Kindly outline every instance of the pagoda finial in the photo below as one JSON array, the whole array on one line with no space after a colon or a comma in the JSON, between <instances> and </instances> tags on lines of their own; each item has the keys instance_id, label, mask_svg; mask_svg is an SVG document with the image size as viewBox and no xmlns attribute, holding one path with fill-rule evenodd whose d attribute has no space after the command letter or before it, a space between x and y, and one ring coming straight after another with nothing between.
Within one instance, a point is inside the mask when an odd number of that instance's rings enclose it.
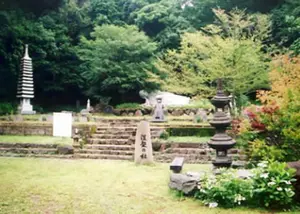
<instances>
[{"instance_id":1,"label":"pagoda finial","mask_svg":"<svg viewBox=\"0 0 300 214\"><path fill-rule=\"evenodd\" d=\"M222 79L220 78L218 78L217 83L217 89L218 91L222 91L223 89Z\"/></svg>"},{"instance_id":2,"label":"pagoda finial","mask_svg":"<svg viewBox=\"0 0 300 214\"><path fill-rule=\"evenodd\" d=\"M30 59L28 52L28 44L25 44L25 51L24 58L29 59Z\"/></svg>"}]
</instances>

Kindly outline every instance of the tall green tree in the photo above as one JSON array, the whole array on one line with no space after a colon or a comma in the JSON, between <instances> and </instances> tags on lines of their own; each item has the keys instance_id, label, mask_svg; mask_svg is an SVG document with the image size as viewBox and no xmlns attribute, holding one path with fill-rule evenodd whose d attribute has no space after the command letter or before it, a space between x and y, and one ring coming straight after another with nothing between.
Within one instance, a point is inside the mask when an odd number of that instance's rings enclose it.
<instances>
[{"instance_id":1,"label":"tall green tree","mask_svg":"<svg viewBox=\"0 0 300 214\"><path fill-rule=\"evenodd\" d=\"M81 67L83 75L89 86L87 93L91 97L98 99L102 96L110 97L113 98L112 102L117 103L121 101L126 101L130 100L130 93L137 97L139 90L150 90L156 88L157 84L148 82L147 70L152 70L151 61L157 48L157 44L149 39L144 33L139 31L136 26L130 26L126 25L122 27L113 25L103 25L101 26L96 26L94 30L91 34L91 39L89 39L82 37L80 45L78 46L77 53L82 62Z\"/></svg>"},{"instance_id":2,"label":"tall green tree","mask_svg":"<svg viewBox=\"0 0 300 214\"><path fill-rule=\"evenodd\" d=\"M296 54L300 54L300 1L296 0L285 0L284 4L280 6L272 11L273 31L274 42L282 48L284 47L289 49L295 51Z\"/></svg>"},{"instance_id":3,"label":"tall green tree","mask_svg":"<svg viewBox=\"0 0 300 214\"><path fill-rule=\"evenodd\" d=\"M180 43L180 34L190 29L190 24L182 15L182 11L180 1L166 0L163 0L148 4L143 7L139 10L135 11L131 16L134 20L134 23L141 29L149 36L155 40L159 45L159 50L164 50L168 48L177 48Z\"/></svg>"},{"instance_id":4,"label":"tall green tree","mask_svg":"<svg viewBox=\"0 0 300 214\"><path fill-rule=\"evenodd\" d=\"M218 78L224 79L226 90L237 96L251 92L267 85L267 71L268 65L266 57L262 51L262 39L268 31L266 26L257 24L257 29L252 29L251 32L245 31L252 22L249 16L245 15L243 11L235 10L229 14L225 14L222 10L213 10L221 23L215 25L209 26L201 31L194 33L185 33L182 38L181 46L179 51L175 50L168 51L168 53L157 61L157 67L162 73L157 79L154 74L153 78L158 82L161 77L165 79L160 81L164 89L177 93L192 96L197 96L208 97L215 93L215 83ZM226 31L221 27L225 25L227 26Z\"/></svg>"},{"instance_id":5,"label":"tall green tree","mask_svg":"<svg viewBox=\"0 0 300 214\"><path fill-rule=\"evenodd\" d=\"M64 3L66 4L57 11L54 11L43 16L37 17L30 13L26 13L20 10L16 11L8 11L0 13L0 21L3 27L0 33L0 60L2 65L0 68L2 75L0 87L0 96L10 100L14 100L16 93L17 77L19 73L19 66L23 51L24 44L29 44L31 57L33 58L36 101L38 103L43 103L48 105L73 103L82 96L80 87L84 87L84 82L78 70L79 62L75 52L74 47L79 41L79 35L83 34L90 28L92 29L90 21L87 15L86 7L79 7L76 2L72 0Z\"/></svg>"}]
</instances>

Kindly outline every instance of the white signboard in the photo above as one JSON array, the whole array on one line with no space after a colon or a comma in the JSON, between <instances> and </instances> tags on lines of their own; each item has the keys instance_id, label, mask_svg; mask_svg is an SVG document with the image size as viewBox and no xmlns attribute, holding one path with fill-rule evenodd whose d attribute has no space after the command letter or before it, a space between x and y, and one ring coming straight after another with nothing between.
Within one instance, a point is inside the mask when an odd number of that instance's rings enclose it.
<instances>
[{"instance_id":1,"label":"white signboard","mask_svg":"<svg viewBox=\"0 0 300 214\"><path fill-rule=\"evenodd\" d=\"M72 135L72 113L53 113L53 136L58 137L71 137Z\"/></svg>"}]
</instances>

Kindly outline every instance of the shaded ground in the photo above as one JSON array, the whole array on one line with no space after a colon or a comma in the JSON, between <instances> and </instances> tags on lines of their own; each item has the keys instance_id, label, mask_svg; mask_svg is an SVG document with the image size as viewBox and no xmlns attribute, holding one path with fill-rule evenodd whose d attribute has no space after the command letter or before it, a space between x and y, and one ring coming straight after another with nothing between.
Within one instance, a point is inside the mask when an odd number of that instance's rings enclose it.
<instances>
[{"instance_id":1,"label":"shaded ground","mask_svg":"<svg viewBox=\"0 0 300 214\"><path fill-rule=\"evenodd\" d=\"M95 160L69 160L47 159L15 158L0 158L0 213L68 213L133 214L145 213L150 214L162 213L166 214L170 213L179 214L208 213L206 214L217 213L233 214L240 213L269 213L261 211L246 209L210 209L191 199L180 200L174 193L169 190L167 186L170 172L168 164L157 164L154 166L137 166L131 162ZM208 165L184 165L185 170L207 170L212 166Z\"/></svg>"}]
</instances>

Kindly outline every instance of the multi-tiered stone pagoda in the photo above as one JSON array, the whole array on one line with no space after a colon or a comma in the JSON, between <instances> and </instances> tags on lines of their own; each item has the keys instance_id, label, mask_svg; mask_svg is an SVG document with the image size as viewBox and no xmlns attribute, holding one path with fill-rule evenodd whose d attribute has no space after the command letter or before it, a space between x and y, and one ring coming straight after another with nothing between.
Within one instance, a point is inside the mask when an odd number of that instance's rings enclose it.
<instances>
[{"instance_id":1,"label":"multi-tiered stone pagoda","mask_svg":"<svg viewBox=\"0 0 300 214\"><path fill-rule=\"evenodd\" d=\"M34 93L33 76L32 61L28 53L28 45L25 45L25 52L24 56L21 61L21 71L18 82L17 94L17 98L18 98L22 99L20 100L19 113L24 114L35 114L35 111L33 111L33 108L30 102L30 100L34 98Z\"/></svg>"},{"instance_id":2,"label":"multi-tiered stone pagoda","mask_svg":"<svg viewBox=\"0 0 300 214\"><path fill-rule=\"evenodd\" d=\"M222 87L222 82L220 78L218 81L217 95L212 98L212 103L215 107L215 113L213 119L209 122L215 128L216 132L215 134L208 143L210 147L216 150L216 158L213 162L214 167L230 167L232 162L231 158L227 156L227 151L233 147L236 143L226 132L227 127L231 125L231 117L224 112L225 106L229 104L230 98L224 94Z\"/></svg>"}]
</instances>

